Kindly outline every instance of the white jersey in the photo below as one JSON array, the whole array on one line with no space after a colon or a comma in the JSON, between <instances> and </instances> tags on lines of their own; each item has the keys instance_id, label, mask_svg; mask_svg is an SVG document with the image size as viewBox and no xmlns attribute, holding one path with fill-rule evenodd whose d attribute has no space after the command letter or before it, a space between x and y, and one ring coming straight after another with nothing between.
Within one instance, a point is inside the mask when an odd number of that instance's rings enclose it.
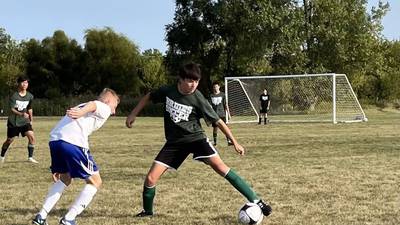
<instances>
[{"instance_id":1,"label":"white jersey","mask_svg":"<svg viewBox=\"0 0 400 225\"><path fill-rule=\"evenodd\" d=\"M111 114L111 110L108 105L99 101L94 101L96 105L96 110L81 117L77 119L73 119L67 116L64 116L53 129L50 133L50 141L62 140L71 144L84 148L89 149L88 136L94 131L100 128L105 122ZM88 103L83 103L77 106L79 108L83 107Z\"/></svg>"}]
</instances>

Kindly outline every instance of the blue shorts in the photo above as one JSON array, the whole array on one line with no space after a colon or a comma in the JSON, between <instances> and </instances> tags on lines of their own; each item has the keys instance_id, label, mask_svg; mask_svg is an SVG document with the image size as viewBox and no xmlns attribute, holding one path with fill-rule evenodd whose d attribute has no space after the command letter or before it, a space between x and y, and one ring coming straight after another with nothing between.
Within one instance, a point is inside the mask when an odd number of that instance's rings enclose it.
<instances>
[{"instance_id":1,"label":"blue shorts","mask_svg":"<svg viewBox=\"0 0 400 225\"><path fill-rule=\"evenodd\" d=\"M98 173L98 168L89 150L69 143L61 140L49 142L50 151L51 155L51 166L50 168L52 173L69 173L72 178L77 178L86 179L95 174Z\"/></svg>"}]
</instances>

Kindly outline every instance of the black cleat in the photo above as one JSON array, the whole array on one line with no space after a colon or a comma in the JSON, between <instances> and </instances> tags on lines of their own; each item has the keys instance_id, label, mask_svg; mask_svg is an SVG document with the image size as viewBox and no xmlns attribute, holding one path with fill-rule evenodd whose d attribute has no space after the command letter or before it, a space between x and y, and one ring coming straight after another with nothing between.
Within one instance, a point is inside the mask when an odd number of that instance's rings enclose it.
<instances>
[{"instance_id":1,"label":"black cleat","mask_svg":"<svg viewBox=\"0 0 400 225\"><path fill-rule=\"evenodd\" d=\"M153 212L147 212L144 210L141 211L141 212L136 215L136 217L152 217L153 216Z\"/></svg>"},{"instance_id":2,"label":"black cleat","mask_svg":"<svg viewBox=\"0 0 400 225\"><path fill-rule=\"evenodd\" d=\"M32 224L35 225L48 225L48 222L47 224L46 219L41 219L43 218L39 215L41 214L37 214L33 220L32 219Z\"/></svg>"},{"instance_id":3,"label":"black cleat","mask_svg":"<svg viewBox=\"0 0 400 225\"><path fill-rule=\"evenodd\" d=\"M256 203L261 209L265 217L266 216L267 216L271 214L272 210L271 206L269 204L265 203L261 200L260 200L257 202Z\"/></svg>"}]
</instances>

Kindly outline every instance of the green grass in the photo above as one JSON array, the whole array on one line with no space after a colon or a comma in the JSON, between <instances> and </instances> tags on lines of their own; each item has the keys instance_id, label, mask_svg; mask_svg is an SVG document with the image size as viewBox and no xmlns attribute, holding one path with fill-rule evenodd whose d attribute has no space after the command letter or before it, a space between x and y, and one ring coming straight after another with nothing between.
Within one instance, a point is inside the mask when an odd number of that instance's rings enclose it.
<instances>
[{"instance_id":1,"label":"green grass","mask_svg":"<svg viewBox=\"0 0 400 225\"><path fill-rule=\"evenodd\" d=\"M364 123L340 124L321 123L271 124L265 126L253 124L235 124L230 126L238 140L248 150L244 158L236 154L233 148L227 147L220 132L220 142L218 148L223 160L249 182L262 197L270 202L274 210L272 215L264 220L263 224L283 225L287 224L322 225L352 224L365 225L400 224L400 113L396 111L380 111L371 109L366 112L370 122ZM89 207L78 219L79 224L93 224L104 225L119 224L190 225L237 224L237 210L246 201L227 181L220 177L204 164L196 162L188 158L177 172L167 172L158 183L155 204L156 216L152 218L137 219L133 215L141 209L141 196L143 180L154 158L164 142L163 128L161 118L139 118L133 129L124 128L124 118L113 117L105 125L91 136L91 150L100 169L103 180L103 186ZM30 224L30 220L40 208L51 182L49 167L50 159L47 145L49 132L59 118L36 118L34 127L37 138L36 157L41 164L33 165L26 162L26 139L17 139L10 148L6 160L0 169L0 225L15 225ZM83 186L83 181L76 180L66 191L48 219L50 225L58 224L58 218L64 214ZM2 120L3 128L0 132L0 137L5 137L5 121ZM206 128L208 135L212 128Z\"/></svg>"}]
</instances>

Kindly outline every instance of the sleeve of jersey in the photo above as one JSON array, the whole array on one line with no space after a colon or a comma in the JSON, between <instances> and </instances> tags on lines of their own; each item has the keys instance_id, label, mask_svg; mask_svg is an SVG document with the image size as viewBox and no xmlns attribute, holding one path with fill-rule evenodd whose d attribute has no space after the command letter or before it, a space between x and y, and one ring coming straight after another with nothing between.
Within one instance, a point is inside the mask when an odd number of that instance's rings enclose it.
<instances>
[{"instance_id":1,"label":"sleeve of jersey","mask_svg":"<svg viewBox=\"0 0 400 225\"><path fill-rule=\"evenodd\" d=\"M31 95L31 98L27 107L28 111L30 109L32 109L32 105L34 97L35 96Z\"/></svg>"},{"instance_id":2,"label":"sleeve of jersey","mask_svg":"<svg viewBox=\"0 0 400 225\"><path fill-rule=\"evenodd\" d=\"M202 112L204 120L206 121L207 125L210 123L214 123L218 121L220 119L216 112L213 109L210 103L201 95L199 96L200 100L200 108Z\"/></svg>"},{"instance_id":3,"label":"sleeve of jersey","mask_svg":"<svg viewBox=\"0 0 400 225\"><path fill-rule=\"evenodd\" d=\"M150 93L150 98L153 103L160 103L165 102L166 91L167 87L162 87L160 88L155 90Z\"/></svg>"},{"instance_id":4,"label":"sleeve of jersey","mask_svg":"<svg viewBox=\"0 0 400 225\"><path fill-rule=\"evenodd\" d=\"M94 101L96 105L96 112L95 110L94 114L101 118L106 119L111 115L111 111L110 107L106 104L102 102L98 101Z\"/></svg>"},{"instance_id":5,"label":"sleeve of jersey","mask_svg":"<svg viewBox=\"0 0 400 225\"><path fill-rule=\"evenodd\" d=\"M16 104L16 102L15 95L12 95L9 99L9 107L11 108L15 108Z\"/></svg>"}]
</instances>

